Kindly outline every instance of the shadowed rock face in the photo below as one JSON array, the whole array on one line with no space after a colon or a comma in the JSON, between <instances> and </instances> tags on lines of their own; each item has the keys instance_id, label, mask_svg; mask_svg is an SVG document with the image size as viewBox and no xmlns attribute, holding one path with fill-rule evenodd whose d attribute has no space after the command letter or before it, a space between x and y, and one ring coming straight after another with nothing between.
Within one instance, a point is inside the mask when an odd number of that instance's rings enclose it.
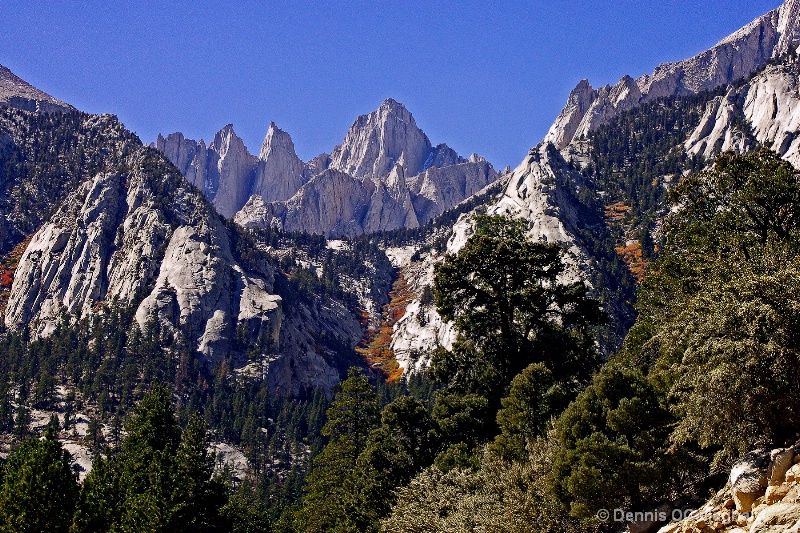
<instances>
[{"instance_id":1,"label":"shadowed rock face","mask_svg":"<svg viewBox=\"0 0 800 533\"><path fill-rule=\"evenodd\" d=\"M687 60L659 65L652 74L642 76L635 81L627 75L613 87L609 86L593 89L586 80L582 80L571 93L566 104L544 139L545 143L552 142L560 151L568 146L573 139L577 139L607 122L620 113L638 105L661 97L686 95L716 88L746 77L774 58L782 56L800 44L800 0L787 0L783 5L759 18L722 40L713 47Z\"/></svg>"},{"instance_id":2,"label":"shadowed rock face","mask_svg":"<svg viewBox=\"0 0 800 533\"><path fill-rule=\"evenodd\" d=\"M50 113L55 112L74 111L75 108L45 93L29 84L15 75L7 68L0 64L0 105L3 105L26 111Z\"/></svg>"}]
</instances>

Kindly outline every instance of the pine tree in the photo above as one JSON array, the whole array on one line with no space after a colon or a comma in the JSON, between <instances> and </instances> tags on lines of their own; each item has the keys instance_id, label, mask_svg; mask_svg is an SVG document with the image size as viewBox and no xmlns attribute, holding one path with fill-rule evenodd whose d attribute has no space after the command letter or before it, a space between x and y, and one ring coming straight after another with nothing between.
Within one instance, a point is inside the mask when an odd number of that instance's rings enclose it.
<instances>
[{"instance_id":1,"label":"pine tree","mask_svg":"<svg viewBox=\"0 0 800 533\"><path fill-rule=\"evenodd\" d=\"M457 255L449 256L435 268L434 293L436 306L443 318L454 321L459 334L452 351L438 350L432 358L432 375L439 382L445 384L452 393L483 395L491 405L487 414L493 418L514 377L532 363L542 363L553 373L553 378L574 394L590 378L600 361L593 339L593 329L604 317L597 302L588 296L586 287L582 283L562 284L557 281L564 268L557 245L529 241L525 222L500 216L477 216L475 233Z\"/></svg>"},{"instance_id":2,"label":"pine tree","mask_svg":"<svg viewBox=\"0 0 800 533\"><path fill-rule=\"evenodd\" d=\"M44 439L29 438L12 454L5 466L3 480L0 490L0 531L12 533L67 532L69 528L75 508L78 492L77 478L71 468L70 456L55 438L55 433L49 429Z\"/></svg>"},{"instance_id":3,"label":"pine tree","mask_svg":"<svg viewBox=\"0 0 800 533\"><path fill-rule=\"evenodd\" d=\"M329 438L329 442L315 460L304 491L302 507L297 516L297 528L307 533L329 531L359 531L352 515L358 502L354 487L353 473L359 456L364 450L370 433L378 421L377 395L365 376L355 369L351 369L327 413L328 420L323 429L322 434Z\"/></svg>"}]
</instances>

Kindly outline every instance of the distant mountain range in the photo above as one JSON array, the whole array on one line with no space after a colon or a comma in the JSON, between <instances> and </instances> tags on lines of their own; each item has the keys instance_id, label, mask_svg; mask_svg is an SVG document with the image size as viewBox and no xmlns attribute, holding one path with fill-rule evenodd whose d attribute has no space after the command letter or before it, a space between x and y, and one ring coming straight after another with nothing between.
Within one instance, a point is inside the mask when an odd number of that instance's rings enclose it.
<instances>
[{"instance_id":1,"label":"distant mountain range","mask_svg":"<svg viewBox=\"0 0 800 533\"><path fill-rule=\"evenodd\" d=\"M265 373L278 387L334 385L336 353L354 348L363 329L341 302L329 305L319 296L304 308L285 306L279 283L287 264L302 264L323 272L322 262L285 240L280 250L263 242L256 247L265 264L241 248L246 228L274 228L335 238L419 228L426 231L389 234L380 245L409 286L405 314L394 326L389 346L404 368L423 367L430 349L453 342L454 329L439 318L428 299L433 266L445 252L456 252L471 234L471 210L527 219L531 237L563 245L568 279L584 279L611 310L614 333L605 340L611 350L631 321L632 280L627 270L642 241L657 237L659 217L666 211L664 193L676 177L727 149L746 151L762 142L795 164L800 164L800 99L796 50L800 40L800 0L791 0L689 60L659 66L652 74L635 80L626 76L616 86L593 89L586 80L579 83L543 141L530 150L516 170L500 173L477 154L465 159L443 143L434 147L404 105L387 98L376 111L357 117L341 144L305 163L297 157L290 135L271 123L258 156L250 154L230 124L221 129L208 145L173 132L146 149L113 116L84 115L0 68L0 105L7 107L0 128L0 255L18 249L13 287L5 292L4 321L11 330L28 324L36 334L47 334L65 316L90 316L109 302L135 306L140 325L157 316L167 331L181 331L195 349L210 361L257 350L246 343L267 337L276 340L262 355L270 361ZM388 296L378 263L363 258L358 276L341 274L339 290L355 292L374 325ZM641 152L611 153L598 143L599 138L624 140ZM645 177L625 174L645 155L653 161ZM669 132L658 122L661 108L680 116ZM28 127L33 112L50 118ZM381 277L381 289L371 284L371 275ZM348 246L331 243L333 253Z\"/></svg>"},{"instance_id":2,"label":"distant mountain range","mask_svg":"<svg viewBox=\"0 0 800 533\"><path fill-rule=\"evenodd\" d=\"M426 223L497 180L498 174L486 160L475 154L466 160L445 144L433 146L427 136L417 126L412 115L401 103L387 98L375 112L357 117L341 145L304 163L297 157L290 135L271 123L258 156L252 156L229 124L216 134L211 144L187 139L180 132L158 137L154 145L168 157L195 186L204 191L220 213L247 227L275 226L286 230L325 234L330 237L351 236L400 228L414 228Z\"/></svg>"}]
</instances>

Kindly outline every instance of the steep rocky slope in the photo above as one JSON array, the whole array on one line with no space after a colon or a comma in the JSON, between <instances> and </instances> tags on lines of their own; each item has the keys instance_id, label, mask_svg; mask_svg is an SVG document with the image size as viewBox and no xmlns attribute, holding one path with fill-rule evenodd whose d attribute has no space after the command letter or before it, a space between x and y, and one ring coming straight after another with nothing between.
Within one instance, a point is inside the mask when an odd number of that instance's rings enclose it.
<instances>
[{"instance_id":1,"label":"steep rocky slope","mask_svg":"<svg viewBox=\"0 0 800 533\"><path fill-rule=\"evenodd\" d=\"M276 270L275 260L218 215L201 192L191 186L157 151L144 147L112 117L80 116L80 123L94 123L93 130L101 140L96 149L107 156L102 167L86 167L77 173L77 186L61 198L54 213L36 229L16 269L4 317L5 325L13 331L26 326L33 335L47 335L66 316L75 319L90 316L106 307L134 306L136 320L143 329L150 320L157 320L162 330L185 339L211 365L228 356L242 363L245 350L260 366L258 372L275 387L294 391L313 386L333 387L338 381L337 359L342 349L352 349L361 336L361 327L351 311L333 298L297 298L276 285L276 278L285 276ZM36 116L20 112L7 112L1 130L13 145L47 127ZM217 146L230 146L231 137L214 139ZM26 177L15 174L5 178L11 182Z\"/></svg>"},{"instance_id":2,"label":"steep rocky slope","mask_svg":"<svg viewBox=\"0 0 800 533\"><path fill-rule=\"evenodd\" d=\"M665 506L658 511L659 515L647 516L648 520L640 522L640 530L657 529L651 525L673 519L670 523L658 529L658 533L709 532L744 533L793 533L800 529L800 465L800 448L797 444L787 448L753 450L732 467L726 485L699 508L680 508L673 510Z\"/></svg>"},{"instance_id":3,"label":"steep rocky slope","mask_svg":"<svg viewBox=\"0 0 800 533\"><path fill-rule=\"evenodd\" d=\"M609 137L623 137L613 127L630 128L628 122L612 125L615 118L648 104L670 106L686 111L687 116L680 118L681 127L692 125L685 137L677 136L672 145L663 141L673 138L658 132L655 123L652 131L635 133L650 153L646 159L651 169L692 167L695 155L710 159L725 149L748 150L758 142L767 144L797 165L798 137L798 68L789 51L800 44L800 1L788 0L779 8L758 19L690 60L658 66L652 75L639 78L623 77L617 85L594 90L585 79L570 93L567 103L544 139L511 174L501 195L486 200L479 211L523 218L529 222L531 238L560 243L565 250L570 278L586 280L601 296L615 323L610 329L616 331L600 341L610 350L621 340L634 315L629 303L633 296L631 275L619 270L619 259L629 262L628 254L641 262L641 243L629 234L643 226L649 232L658 230L654 222L664 211L665 194L655 194L673 183L675 175L653 176L653 184L634 185L639 176L631 176L626 164L614 169L620 184L600 182L589 138L602 127L610 125ZM426 363L425 353L438 346L448 346L455 336L451 325L443 324L430 303L425 303L423 287L432 283L432 268L442 254L414 254L418 261L410 260L415 249L427 250L430 243L415 244L409 253L392 252L410 285L418 288L403 318L395 325L392 347L403 367L418 368ZM461 248L470 231L469 218L464 216L445 236L450 254ZM687 115L697 105L694 101L666 102L666 96L687 97L697 94L697 102L709 101L702 118ZM708 90L736 81L742 80L725 95L703 97ZM601 211L617 200L623 212L620 223ZM551 142L563 155L582 163L583 168L573 166L547 147ZM647 212L637 211L640 221L628 221L631 205L637 203ZM632 158L643 158L643 153L627 154ZM759 68L764 70L748 80ZM763 68L771 60L776 63Z\"/></svg>"},{"instance_id":4,"label":"steep rocky slope","mask_svg":"<svg viewBox=\"0 0 800 533\"><path fill-rule=\"evenodd\" d=\"M51 113L69 111L75 111L73 107L34 87L14 74L6 67L0 65L0 105L33 112Z\"/></svg>"},{"instance_id":5,"label":"steep rocky slope","mask_svg":"<svg viewBox=\"0 0 800 533\"><path fill-rule=\"evenodd\" d=\"M741 87L731 87L725 95L716 98L708 104L701 122L684 145L688 153L710 157L721 151L731 150L742 152L752 148L755 141L769 147L796 166L800 166L800 82L800 63L794 58L788 58L778 64L770 65Z\"/></svg>"},{"instance_id":6,"label":"steep rocky slope","mask_svg":"<svg viewBox=\"0 0 800 533\"><path fill-rule=\"evenodd\" d=\"M783 5L759 18L722 40L713 47L687 60L659 65L651 75L644 75L634 81L630 76L623 77L616 85L593 89L586 80L582 80L570 94L567 104L547 133L544 142L551 142L560 150L565 149L572 141L580 138L620 113L637 105L668 96L677 96L696 93L725 85L746 77L772 59L782 56L800 44L800 0L787 0Z\"/></svg>"},{"instance_id":7,"label":"steep rocky slope","mask_svg":"<svg viewBox=\"0 0 800 533\"><path fill-rule=\"evenodd\" d=\"M395 324L391 347L402 367L417 370L424 367L432 350L439 347L449 348L455 339L456 332L452 324L443 322L432 304L430 293L435 265L447 255L456 253L462 248L473 231L472 213L503 215L528 220L530 239L556 243L564 249L565 270L562 282L584 280L610 313L609 321L600 338L603 349L610 352L620 342L631 322L633 314L630 304L633 286L619 259L608 244L607 231L600 216L589 209L578 200L578 192L585 188L585 177L567 164L556 150L544 145L533 149L516 169L482 191L476 207L464 211L454 224L443 226L422 243L416 242L406 247L387 250L393 262L402 272L414 292L403 318ZM600 268L600 264L606 265L618 263L617 274L606 268ZM437 249L436 241L447 243Z\"/></svg>"}]
</instances>

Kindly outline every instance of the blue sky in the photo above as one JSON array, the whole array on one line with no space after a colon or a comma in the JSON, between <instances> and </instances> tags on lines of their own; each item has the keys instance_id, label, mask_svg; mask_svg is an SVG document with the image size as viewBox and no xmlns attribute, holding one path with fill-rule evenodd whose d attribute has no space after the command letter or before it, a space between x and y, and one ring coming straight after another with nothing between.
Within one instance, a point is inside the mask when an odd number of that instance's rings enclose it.
<instances>
[{"instance_id":1,"label":"blue sky","mask_svg":"<svg viewBox=\"0 0 800 533\"><path fill-rule=\"evenodd\" d=\"M224 124L231 123L253 153L257 153L271 119L292 135L299 156L305 160L340 143L355 117L375 109L386 96L402 101L434 143L446 142L463 154L480 153L498 167L515 166L543 136L563 105L572 86L587 77L594 87L651 71L658 63L683 59L701 51L758 16L780 5L780 0L669 0L409 2L384 0L253 2L78 2L3 0L0 4L0 63L41 89L86 111L115 113L147 143L158 134L181 130L189 137L210 139Z\"/></svg>"}]
</instances>

